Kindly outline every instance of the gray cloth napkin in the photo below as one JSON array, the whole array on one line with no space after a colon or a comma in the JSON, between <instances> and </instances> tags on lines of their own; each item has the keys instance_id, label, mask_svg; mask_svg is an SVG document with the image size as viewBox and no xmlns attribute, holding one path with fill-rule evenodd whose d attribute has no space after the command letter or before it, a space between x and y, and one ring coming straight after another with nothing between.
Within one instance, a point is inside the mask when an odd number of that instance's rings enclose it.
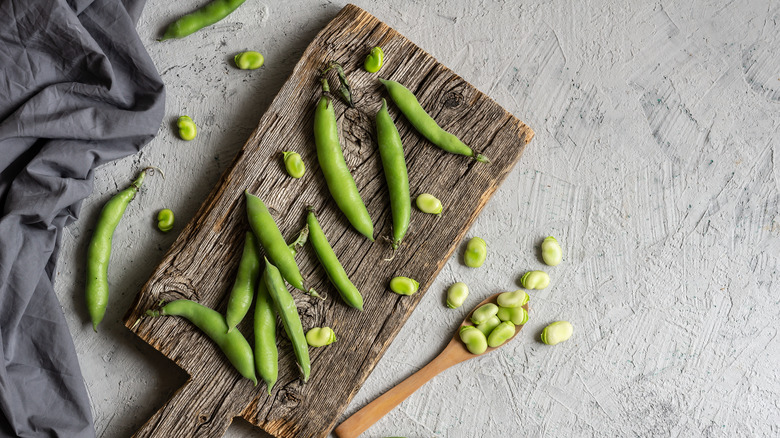
<instances>
[{"instance_id":1,"label":"gray cloth napkin","mask_svg":"<svg viewBox=\"0 0 780 438\"><path fill-rule=\"evenodd\" d=\"M137 152L157 133L164 111L164 87L134 27L146 0L0 0L0 358L0 437L95 437L89 402L71 336L53 288L55 265L64 226L77 218L82 200L92 192L93 171L96 166Z\"/></svg>"}]
</instances>

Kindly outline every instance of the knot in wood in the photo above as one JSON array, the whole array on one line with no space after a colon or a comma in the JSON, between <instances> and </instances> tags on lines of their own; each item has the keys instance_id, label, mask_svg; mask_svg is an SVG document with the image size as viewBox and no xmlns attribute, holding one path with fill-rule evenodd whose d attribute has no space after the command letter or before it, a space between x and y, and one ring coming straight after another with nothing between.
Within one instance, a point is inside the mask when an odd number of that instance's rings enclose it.
<instances>
[{"instance_id":1,"label":"knot in wood","mask_svg":"<svg viewBox=\"0 0 780 438\"><path fill-rule=\"evenodd\" d=\"M446 93L443 101L443 105L448 108L455 108L459 106L464 102L465 98L460 92L456 91L451 91Z\"/></svg>"}]
</instances>

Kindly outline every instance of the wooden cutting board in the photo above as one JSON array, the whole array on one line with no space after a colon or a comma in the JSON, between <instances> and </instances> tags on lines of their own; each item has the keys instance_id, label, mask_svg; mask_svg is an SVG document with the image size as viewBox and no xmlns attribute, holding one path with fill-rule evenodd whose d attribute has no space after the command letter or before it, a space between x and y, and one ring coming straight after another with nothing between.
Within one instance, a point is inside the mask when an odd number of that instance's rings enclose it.
<instances>
[{"instance_id":1,"label":"wooden cutting board","mask_svg":"<svg viewBox=\"0 0 780 438\"><path fill-rule=\"evenodd\" d=\"M354 5L347 5L313 40L237 157L153 273L124 319L126 326L185 370L191 378L135 435L141 437L222 437L235 416L240 416L277 437L325 437L395 337L493 193L515 165L534 131L393 29ZM248 227L243 193L246 189L264 199L286 239L292 239L305 223L306 205L315 206L324 231L349 275L364 296L364 312L347 307L328 281L309 245L296 256L306 282L330 298L324 301L293 291L304 328L331 326L339 341L324 348L311 349L312 371L309 383L302 383L288 339L279 335L279 379L270 397L262 381L256 387L237 373L214 344L186 320L175 317L147 318L142 315L160 301L187 298L224 312ZM413 210L409 231L393 261L383 260L391 255L390 245L380 237L392 233L387 189L375 139L374 116L386 94L377 77L395 79L411 89L438 123L493 160L489 165L441 151L420 136L390 102L390 110L403 140L413 198L424 191L436 195L445 205L441 218ZM375 225L376 242L371 242L353 230L330 197L317 161L313 135L313 109L320 96L319 71L331 59L343 64L354 91L355 109L335 103L344 154ZM279 152L287 149L301 153L308 170L300 181L286 175ZM421 291L412 296L399 296L389 291L388 281L398 274L418 279ZM363 59L373 46L381 46L386 54L385 65L377 75L362 70ZM251 313L239 327L252 344ZM451 333L451 327L431 327L431 332ZM440 300L443 291L433 291L434 299Z\"/></svg>"}]
</instances>

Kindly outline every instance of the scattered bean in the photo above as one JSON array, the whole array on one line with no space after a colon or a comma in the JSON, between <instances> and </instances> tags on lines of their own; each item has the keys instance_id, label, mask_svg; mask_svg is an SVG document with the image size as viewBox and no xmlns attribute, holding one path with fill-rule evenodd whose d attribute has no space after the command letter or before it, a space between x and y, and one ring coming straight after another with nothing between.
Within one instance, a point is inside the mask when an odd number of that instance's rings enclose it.
<instances>
[{"instance_id":1,"label":"scattered bean","mask_svg":"<svg viewBox=\"0 0 780 438\"><path fill-rule=\"evenodd\" d=\"M549 285L550 281L549 275L545 271L531 271L527 272L522 276L520 281L522 286L527 289L544 289Z\"/></svg>"},{"instance_id":2,"label":"scattered bean","mask_svg":"<svg viewBox=\"0 0 780 438\"><path fill-rule=\"evenodd\" d=\"M366 71L370 73L374 73L378 72L381 68L383 64L384 55L383 50L379 47L373 47L364 62L364 67Z\"/></svg>"},{"instance_id":3,"label":"scattered bean","mask_svg":"<svg viewBox=\"0 0 780 438\"><path fill-rule=\"evenodd\" d=\"M181 139L188 141L195 139L197 135L197 127L191 117L184 115L186 116L180 116L177 121L177 126L179 130L179 135Z\"/></svg>"},{"instance_id":4,"label":"scattered bean","mask_svg":"<svg viewBox=\"0 0 780 438\"><path fill-rule=\"evenodd\" d=\"M302 177L305 173L305 165L299 153L292 151L283 151L283 159L287 173L292 177L297 179Z\"/></svg>"},{"instance_id":5,"label":"scattered bean","mask_svg":"<svg viewBox=\"0 0 780 438\"><path fill-rule=\"evenodd\" d=\"M502 321L510 321L516 325L521 325L526 323L528 319L528 314L524 307L500 307L497 313L497 317Z\"/></svg>"},{"instance_id":6,"label":"scattered bean","mask_svg":"<svg viewBox=\"0 0 780 438\"><path fill-rule=\"evenodd\" d=\"M400 295L413 295L419 288L419 283L415 280L411 278L400 276L393 278L390 282L390 289L394 292Z\"/></svg>"},{"instance_id":7,"label":"scattered bean","mask_svg":"<svg viewBox=\"0 0 780 438\"><path fill-rule=\"evenodd\" d=\"M487 345L493 348L497 347L503 344L515 334L515 326L512 322L508 321L504 321L491 331L490 335L488 336Z\"/></svg>"},{"instance_id":8,"label":"scattered bean","mask_svg":"<svg viewBox=\"0 0 780 438\"><path fill-rule=\"evenodd\" d=\"M468 286L462 282L457 282L451 286L448 290L447 295L447 307L454 309L460 307L465 301L468 296L469 292Z\"/></svg>"},{"instance_id":9,"label":"scattered bean","mask_svg":"<svg viewBox=\"0 0 780 438\"><path fill-rule=\"evenodd\" d=\"M548 236L550 237L545 238L541 246L542 252L542 256L543 260L547 265L552 266L556 266L561 262L562 258L562 251L561 247L559 243L553 236Z\"/></svg>"},{"instance_id":10,"label":"scattered bean","mask_svg":"<svg viewBox=\"0 0 780 438\"><path fill-rule=\"evenodd\" d=\"M178 19L167 27L164 34L159 41L175 38L182 38L191 34L203 28L213 24L221 20L238 8L246 0L214 0L202 7Z\"/></svg>"},{"instance_id":11,"label":"scattered bean","mask_svg":"<svg viewBox=\"0 0 780 438\"><path fill-rule=\"evenodd\" d=\"M571 336L573 332L573 326L567 321L556 321L544 328L541 335L542 342L549 345L555 345L561 342L568 340Z\"/></svg>"},{"instance_id":12,"label":"scattered bean","mask_svg":"<svg viewBox=\"0 0 780 438\"><path fill-rule=\"evenodd\" d=\"M434 196L428 193L424 193L417 196L416 201L416 205L418 209L425 213L439 215L442 213L443 207L441 201Z\"/></svg>"},{"instance_id":13,"label":"scattered bean","mask_svg":"<svg viewBox=\"0 0 780 438\"><path fill-rule=\"evenodd\" d=\"M487 253L487 246L485 241L478 237L474 237L468 242L464 256L464 262L468 267L477 268L482 266L485 261Z\"/></svg>"},{"instance_id":14,"label":"scattered bean","mask_svg":"<svg viewBox=\"0 0 780 438\"><path fill-rule=\"evenodd\" d=\"M477 355L484 353L487 348L487 340L484 334L474 326L468 325L461 327L459 334L460 338L464 343L470 353Z\"/></svg>"},{"instance_id":15,"label":"scattered bean","mask_svg":"<svg viewBox=\"0 0 780 438\"><path fill-rule=\"evenodd\" d=\"M264 63L264 59L263 55L258 52L254 51L247 51L236 54L234 58L235 65L240 69L245 70L252 70L260 68Z\"/></svg>"},{"instance_id":16,"label":"scattered bean","mask_svg":"<svg viewBox=\"0 0 780 438\"><path fill-rule=\"evenodd\" d=\"M498 316L494 316L476 326L487 338L490 334L502 321Z\"/></svg>"},{"instance_id":17,"label":"scattered bean","mask_svg":"<svg viewBox=\"0 0 780 438\"><path fill-rule=\"evenodd\" d=\"M225 317L228 328L228 332L232 331L235 327L246 315L252 302L253 296L257 287L258 279L260 272L260 261L257 249L257 242L255 237L252 232L247 232L245 238L243 249L234 283L230 293Z\"/></svg>"},{"instance_id":18,"label":"scattered bean","mask_svg":"<svg viewBox=\"0 0 780 438\"><path fill-rule=\"evenodd\" d=\"M492 317L496 315L499 309L497 305L493 303L487 303L474 310L471 317L471 321L475 324L478 325L486 321Z\"/></svg>"},{"instance_id":19,"label":"scattered bean","mask_svg":"<svg viewBox=\"0 0 780 438\"><path fill-rule=\"evenodd\" d=\"M157 218L158 222L158 229L163 232L168 232L173 228L174 224L174 213L169 209L163 209L158 212Z\"/></svg>"},{"instance_id":20,"label":"scattered bean","mask_svg":"<svg viewBox=\"0 0 780 438\"><path fill-rule=\"evenodd\" d=\"M336 336L334 331L329 327L316 327L309 330L306 334L306 340L309 346L314 347L320 347L328 345L336 341Z\"/></svg>"},{"instance_id":21,"label":"scattered bean","mask_svg":"<svg viewBox=\"0 0 780 438\"><path fill-rule=\"evenodd\" d=\"M500 294L497 298L497 302L500 307L518 307L522 306L528 302L530 298L528 294L524 290L520 289L513 292L507 292Z\"/></svg>"},{"instance_id":22,"label":"scattered bean","mask_svg":"<svg viewBox=\"0 0 780 438\"><path fill-rule=\"evenodd\" d=\"M227 357L231 363L241 375L257 384L252 348L238 329L228 333L228 327L222 314L198 303L187 299L180 299L169 302L159 310L150 310L146 312L148 316L157 317L163 315L181 316L187 319L202 331L217 344Z\"/></svg>"}]
</instances>

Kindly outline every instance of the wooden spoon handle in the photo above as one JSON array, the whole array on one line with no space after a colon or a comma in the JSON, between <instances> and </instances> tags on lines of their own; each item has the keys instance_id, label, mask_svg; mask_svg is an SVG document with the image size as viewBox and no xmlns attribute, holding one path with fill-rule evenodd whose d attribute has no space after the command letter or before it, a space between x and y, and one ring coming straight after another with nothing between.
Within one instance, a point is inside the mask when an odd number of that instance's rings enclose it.
<instances>
[{"instance_id":1,"label":"wooden spoon handle","mask_svg":"<svg viewBox=\"0 0 780 438\"><path fill-rule=\"evenodd\" d=\"M468 358L459 352L457 348L453 348L452 342L440 354L424 367L355 413L337 427L334 431L339 438L352 438L357 437L363 432L393 409L419 388L444 370Z\"/></svg>"}]
</instances>

